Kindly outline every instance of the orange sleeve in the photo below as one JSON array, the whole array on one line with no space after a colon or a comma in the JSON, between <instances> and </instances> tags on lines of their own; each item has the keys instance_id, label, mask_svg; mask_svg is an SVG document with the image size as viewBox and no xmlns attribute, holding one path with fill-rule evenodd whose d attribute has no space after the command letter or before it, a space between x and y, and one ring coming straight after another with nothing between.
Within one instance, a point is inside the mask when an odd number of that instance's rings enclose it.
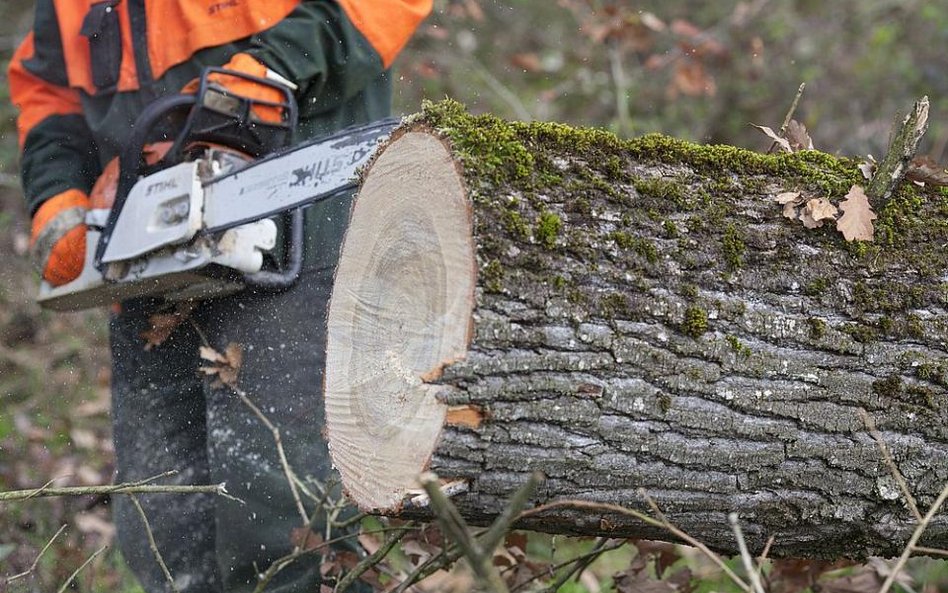
<instances>
[{"instance_id":1,"label":"orange sleeve","mask_svg":"<svg viewBox=\"0 0 948 593\"><path fill-rule=\"evenodd\" d=\"M23 63L34 54L33 36L31 32L14 53L8 71L11 101L19 110L17 122L19 145L22 150L28 133L38 124L51 115L80 114L82 110L78 90L55 85L43 80L29 72Z\"/></svg>"},{"instance_id":2,"label":"orange sleeve","mask_svg":"<svg viewBox=\"0 0 948 593\"><path fill-rule=\"evenodd\" d=\"M385 68L389 67L407 42L419 24L432 11L432 0L337 0L354 25L380 55Z\"/></svg>"}]
</instances>

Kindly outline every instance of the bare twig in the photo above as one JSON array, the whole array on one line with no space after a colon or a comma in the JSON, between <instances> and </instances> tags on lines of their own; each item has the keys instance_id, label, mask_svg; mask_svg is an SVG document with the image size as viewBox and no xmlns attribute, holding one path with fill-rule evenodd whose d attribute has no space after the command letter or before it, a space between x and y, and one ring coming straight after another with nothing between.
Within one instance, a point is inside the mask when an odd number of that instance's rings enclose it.
<instances>
[{"instance_id":1,"label":"bare twig","mask_svg":"<svg viewBox=\"0 0 948 593\"><path fill-rule=\"evenodd\" d=\"M648 495L644 489L640 489L639 491L655 514L659 517L663 525L668 531L687 542L698 549L721 569L731 580L743 590L751 593L751 587L746 583L732 570L726 565L721 557L712 551L703 543L683 531L669 521L659 508L653 499Z\"/></svg>"},{"instance_id":2,"label":"bare twig","mask_svg":"<svg viewBox=\"0 0 948 593\"><path fill-rule=\"evenodd\" d=\"M150 549L170 586L173 593L180 593L171 574L157 546L151 527L143 508L135 495L131 495L130 500L141 518L145 531Z\"/></svg>"},{"instance_id":3,"label":"bare twig","mask_svg":"<svg viewBox=\"0 0 948 593\"><path fill-rule=\"evenodd\" d=\"M410 524L398 528L387 536L385 540L379 548L372 554L364 558L337 583L334 592L341 593L345 591L368 569L378 564L407 533L416 529L415 524Z\"/></svg>"},{"instance_id":4,"label":"bare twig","mask_svg":"<svg viewBox=\"0 0 948 593\"><path fill-rule=\"evenodd\" d=\"M919 546L914 546L913 552L930 555L941 556L948 557L948 549L944 549L934 548Z\"/></svg>"},{"instance_id":5,"label":"bare twig","mask_svg":"<svg viewBox=\"0 0 948 593\"><path fill-rule=\"evenodd\" d=\"M572 567L559 576L555 581L544 589L544 593L556 593L566 582L575 577L579 577L589 566L603 554L628 544L624 541L621 541L617 544L607 545L611 538L600 537L596 542L592 550L568 561L552 567L550 570L554 572L567 566L572 565ZM539 576L518 584L512 591L517 591L530 582Z\"/></svg>"},{"instance_id":6,"label":"bare twig","mask_svg":"<svg viewBox=\"0 0 948 593\"><path fill-rule=\"evenodd\" d=\"M756 565L749 552L743 532L740 526L738 514L734 512L728 514L728 519L737 542L740 555L754 593L765 593L762 581L760 575L760 567Z\"/></svg>"},{"instance_id":7,"label":"bare twig","mask_svg":"<svg viewBox=\"0 0 948 593\"><path fill-rule=\"evenodd\" d=\"M226 493L225 484L207 485L149 485L133 483L124 483L115 485L105 485L82 487L67 487L53 488L45 487L38 489L20 490L0 492L0 502L10 502L28 500L32 498L71 496L93 495L130 494L161 493L174 494L195 494L206 493L219 495L238 500Z\"/></svg>"},{"instance_id":8,"label":"bare twig","mask_svg":"<svg viewBox=\"0 0 948 593\"><path fill-rule=\"evenodd\" d=\"M909 163L916 153L921 139L927 129L929 109L929 101L927 96L916 102L911 113L904 118L894 134L884 157L877 167L865 191L871 203L877 210L881 208L889 198L896 187L901 183Z\"/></svg>"},{"instance_id":9,"label":"bare twig","mask_svg":"<svg viewBox=\"0 0 948 593\"><path fill-rule=\"evenodd\" d=\"M7 578L5 582L10 583L14 581L27 576L33 573L38 565L39 561L52 544L65 529L67 525L63 524L44 546L38 554L29 568L25 571Z\"/></svg>"},{"instance_id":10,"label":"bare twig","mask_svg":"<svg viewBox=\"0 0 948 593\"><path fill-rule=\"evenodd\" d=\"M476 577L491 590L497 593L506 593L508 589L490 560L490 557L474 538L467 524L455 506L440 489L440 482L437 476L429 472L419 478L422 486L429 496L431 508L437 516L445 534L457 544L467 559Z\"/></svg>"},{"instance_id":11,"label":"bare twig","mask_svg":"<svg viewBox=\"0 0 948 593\"><path fill-rule=\"evenodd\" d=\"M500 593L509 591L492 561L494 550L509 530L512 523L520 516L521 511L543 476L538 472L533 472L524 484L514 494L504 509L479 541L473 535L467 524L454 505L441 489L440 480L433 473L426 473L419 479L430 500L431 508L437 516L446 534L457 544L469 562L476 577L491 590Z\"/></svg>"},{"instance_id":12,"label":"bare twig","mask_svg":"<svg viewBox=\"0 0 948 593\"><path fill-rule=\"evenodd\" d=\"M916 501L909 488L907 482L894 461L886 443L881 434L877 429L873 419L863 408L859 408L858 412L861 419L867 430L878 445L883 459L889 471L899 487L907 505L917 521L921 522L922 516L917 506Z\"/></svg>"},{"instance_id":13,"label":"bare twig","mask_svg":"<svg viewBox=\"0 0 948 593\"><path fill-rule=\"evenodd\" d=\"M556 501L538 506L521 513L520 518L531 516L555 508L571 508L606 511L633 517L651 526L664 529L690 545L696 548L722 570L739 588L748 593L753 593L750 586L727 566L721 558L700 541L678 528L667 519L654 502L644 491L640 489L640 492L659 519L656 519L645 514L628 508L613 504L571 499Z\"/></svg>"},{"instance_id":14,"label":"bare twig","mask_svg":"<svg viewBox=\"0 0 948 593\"><path fill-rule=\"evenodd\" d=\"M806 85L806 82L800 84L797 92L786 114L777 136L784 137L795 112ZM772 153L778 145L778 142L774 141L766 153Z\"/></svg>"},{"instance_id":15,"label":"bare twig","mask_svg":"<svg viewBox=\"0 0 948 593\"><path fill-rule=\"evenodd\" d=\"M298 486L299 481L295 473L289 464L282 442L280 431L253 402L245 392L235 386L230 387L238 396L241 400L257 417L270 431L274 439L281 465L288 481L291 493L304 526L309 524L309 517L300 497Z\"/></svg>"},{"instance_id":16,"label":"bare twig","mask_svg":"<svg viewBox=\"0 0 948 593\"><path fill-rule=\"evenodd\" d=\"M929 510L919 523L906 546L884 582L878 593L888 593L898 575L902 570L914 550L917 543L927 528L931 520L938 512L945 501L948 497L948 484L946 484L942 491Z\"/></svg>"},{"instance_id":17,"label":"bare twig","mask_svg":"<svg viewBox=\"0 0 948 593\"><path fill-rule=\"evenodd\" d=\"M408 588L417 583L422 581L432 574L451 565L464 555L459 546L455 546L452 548L447 549L425 561L408 574L391 593L404 593Z\"/></svg>"},{"instance_id":18,"label":"bare twig","mask_svg":"<svg viewBox=\"0 0 948 593\"><path fill-rule=\"evenodd\" d=\"M758 558L757 567L757 579L763 579L763 570L764 564L767 560L771 549L775 541L775 536L771 535L766 542L763 550Z\"/></svg>"},{"instance_id":19,"label":"bare twig","mask_svg":"<svg viewBox=\"0 0 948 593\"><path fill-rule=\"evenodd\" d=\"M103 546L97 550L71 574L58 590L57 593L64 593L72 582L81 571L89 564L101 553L109 546Z\"/></svg>"}]
</instances>

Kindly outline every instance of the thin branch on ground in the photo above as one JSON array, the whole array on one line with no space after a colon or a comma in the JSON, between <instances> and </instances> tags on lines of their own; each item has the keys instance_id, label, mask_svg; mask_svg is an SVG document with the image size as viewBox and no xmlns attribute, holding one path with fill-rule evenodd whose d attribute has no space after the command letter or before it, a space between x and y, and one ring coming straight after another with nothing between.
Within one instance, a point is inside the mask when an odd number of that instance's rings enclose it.
<instances>
[{"instance_id":1,"label":"thin branch on ground","mask_svg":"<svg viewBox=\"0 0 948 593\"><path fill-rule=\"evenodd\" d=\"M760 577L761 571L761 567L755 563L748 549L745 537L740 526L738 514L733 512L728 514L728 519L738 545L740 556L754 593L765 593L764 587Z\"/></svg>"},{"instance_id":2,"label":"thin branch on ground","mask_svg":"<svg viewBox=\"0 0 948 593\"><path fill-rule=\"evenodd\" d=\"M68 578L57 591L57 593L64 593L72 582L84 568L88 565L100 554L108 548L108 546L102 546L97 550L78 567Z\"/></svg>"},{"instance_id":3,"label":"thin branch on ground","mask_svg":"<svg viewBox=\"0 0 948 593\"><path fill-rule=\"evenodd\" d=\"M412 523L400 527L388 535L380 547L373 553L365 557L339 580L334 589L334 593L342 593L348 589L365 571L379 563L391 550L394 546L410 532L415 530L416 526Z\"/></svg>"},{"instance_id":4,"label":"thin branch on ground","mask_svg":"<svg viewBox=\"0 0 948 593\"><path fill-rule=\"evenodd\" d=\"M309 524L309 517L302 502L299 492L297 476L289 464L283 445L280 431L254 403L249 397L246 392L232 385L231 388L238 396L241 400L271 432L276 446L280 462L289 484L290 490L295 503L303 525Z\"/></svg>"},{"instance_id":5,"label":"thin branch on ground","mask_svg":"<svg viewBox=\"0 0 948 593\"><path fill-rule=\"evenodd\" d=\"M627 541L621 541L617 544L607 545L611 538L599 537L591 551L549 568L554 572L571 565L572 567L559 576L555 581L544 589L544 593L556 593L568 581L574 578L578 579L585 570L602 555L625 545ZM528 583L539 578L540 574L522 583L518 583L511 591L514 592L519 590Z\"/></svg>"},{"instance_id":6,"label":"thin branch on ground","mask_svg":"<svg viewBox=\"0 0 948 593\"><path fill-rule=\"evenodd\" d=\"M763 550L759 556L757 562L757 579L764 579L763 570L764 564L768 559L771 549L775 541L775 536L771 535L766 542Z\"/></svg>"},{"instance_id":7,"label":"thin branch on ground","mask_svg":"<svg viewBox=\"0 0 948 593\"><path fill-rule=\"evenodd\" d=\"M573 499L562 500L544 504L528 510L521 514L520 518L529 517L556 508L571 508L600 511L607 511L635 518L648 525L666 530L688 544L696 548L724 572L739 588L747 593L753 593L751 587L724 563L723 559L712 551L704 544L680 529L670 522L643 489L639 491L659 519L656 519L645 514L619 505Z\"/></svg>"},{"instance_id":8,"label":"thin branch on ground","mask_svg":"<svg viewBox=\"0 0 948 593\"><path fill-rule=\"evenodd\" d=\"M878 593L888 593L898 575L902 570L915 549L916 545L934 516L936 515L948 497L948 485L947 483L929 510L919 523L905 547L902 554L899 558L884 582Z\"/></svg>"},{"instance_id":9,"label":"thin branch on ground","mask_svg":"<svg viewBox=\"0 0 948 593\"><path fill-rule=\"evenodd\" d=\"M459 545L479 581L493 591L500 593L509 591L493 562L493 553L520 514L526 503L543 477L540 472L532 472L525 483L515 492L505 507L480 540L474 537L471 530L455 506L441 489L440 481L436 475L429 472L421 476L419 480L429 498L432 510L438 518L446 535Z\"/></svg>"},{"instance_id":10,"label":"thin branch on ground","mask_svg":"<svg viewBox=\"0 0 948 593\"><path fill-rule=\"evenodd\" d=\"M31 565L27 570L7 578L6 583L10 583L21 578L23 578L33 573L37 567L40 560L45 553L62 532L66 529L67 525L63 524L49 540L38 554Z\"/></svg>"},{"instance_id":11,"label":"thin branch on ground","mask_svg":"<svg viewBox=\"0 0 948 593\"><path fill-rule=\"evenodd\" d=\"M915 546L912 552L923 554L938 556L943 556L948 558L948 549L943 549L926 547L922 546Z\"/></svg>"},{"instance_id":12,"label":"thin branch on ground","mask_svg":"<svg viewBox=\"0 0 948 593\"><path fill-rule=\"evenodd\" d=\"M890 473L900 489L905 501L915 518L918 522L922 521L922 516L919 510L915 499L910 490L906 480L896 464L883 437L877 428L874 421L865 409L859 408L858 412L861 419L867 430L879 447L882 457Z\"/></svg>"},{"instance_id":13,"label":"thin branch on ground","mask_svg":"<svg viewBox=\"0 0 948 593\"><path fill-rule=\"evenodd\" d=\"M53 488L45 487L38 489L20 490L0 492L0 503L28 500L34 498L93 495L130 494L151 494L155 493L174 494L213 494L240 501L228 494L224 484L208 485L149 485L133 483L124 483L115 485L105 485L81 487L65 487Z\"/></svg>"},{"instance_id":14,"label":"thin branch on ground","mask_svg":"<svg viewBox=\"0 0 948 593\"><path fill-rule=\"evenodd\" d=\"M170 586L173 593L180 593L171 574L158 548L149 522L143 508L135 495L131 495L130 500L141 518L145 531L149 547Z\"/></svg>"},{"instance_id":15,"label":"thin branch on ground","mask_svg":"<svg viewBox=\"0 0 948 593\"><path fill-rule=\"evenodd\" d=\"M446 549L421 564L405 577L391 593L405 593L409 587L422 581L439 570L445 569L453 564L464 555L460 546L455 545L453 548Z\"/></svg>"}]
</instances>

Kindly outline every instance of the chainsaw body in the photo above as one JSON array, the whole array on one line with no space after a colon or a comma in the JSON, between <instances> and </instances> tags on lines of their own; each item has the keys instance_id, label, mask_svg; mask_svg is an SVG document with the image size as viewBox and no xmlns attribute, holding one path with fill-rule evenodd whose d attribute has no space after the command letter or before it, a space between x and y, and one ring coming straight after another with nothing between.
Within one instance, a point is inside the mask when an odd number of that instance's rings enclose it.
<instances>
[{"instance_id":1,"label":"chainsaw body","mask_svg":"<svg viewBox=\"0 0 948 593\"><path fill-rule=\"evenodd\" d=\"M80 277L56 288L42 281L38 299L42 306L56 310L75 310L106 305L129 298L149 296L171 299L205 299L234 293L249 287L278 291L295 283L302 263L303 225L302 207L353 188L357 168L366 162L396 123L390 120L350 129L289 148L296 123L296 106L290 89L262 78L253 80L284 90L283 123L261 122L253 116L255 101L238 97L208 83L206 76L221 69L207 68L195 95L171 96L148 107L135 123L133 137L117 161L119 171L113 204L95 204L87 214L86 260ZM156 163L144 160L148 135L156 123L184 115L181 131ZM286 220L283 250L277 250L278 226L274 218Z\"/></svg>"}]
</instances>

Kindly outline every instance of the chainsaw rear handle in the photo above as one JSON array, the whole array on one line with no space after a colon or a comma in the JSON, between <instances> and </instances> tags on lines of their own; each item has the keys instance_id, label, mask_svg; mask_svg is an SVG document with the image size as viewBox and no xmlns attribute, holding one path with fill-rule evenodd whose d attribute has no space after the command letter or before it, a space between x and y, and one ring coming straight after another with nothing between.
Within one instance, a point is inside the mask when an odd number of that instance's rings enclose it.
<instances>
[{"instance_id":1,"label":"chainsaw rear handle","mask_svg":"<svg viewBox=\"0 0 948 593\"><path fill-rule=\"evenodd\" d=\"M115 200L100 237L93 262L97 270L103 272L102 258L127 198L142 172L144 148L156 125L174 114L188 110L186 118L170 150L152 169L160 169L180 162L187 147L195 142L211 142L234 148L258 157L291 144L298 120L298 108L292 90L284 85L264 78L216 67L208 67L203 70L196 93L165 96L149 104L135 121L130 138L119 156L119 177ZM290 231L287 237L287 257L281 272L260 272L244 276L248 286L276 290L288 288L298 279L302 264L303 220L301 209L290 214ZM209 76L216 73L249 80L278 90L284 98L281 102L262 101L231 94L210 81ZM283 121L279 123L264 122L255 118L252 109L258 105L277 107L283 111Z\"/></svg>"}]
</instances>

